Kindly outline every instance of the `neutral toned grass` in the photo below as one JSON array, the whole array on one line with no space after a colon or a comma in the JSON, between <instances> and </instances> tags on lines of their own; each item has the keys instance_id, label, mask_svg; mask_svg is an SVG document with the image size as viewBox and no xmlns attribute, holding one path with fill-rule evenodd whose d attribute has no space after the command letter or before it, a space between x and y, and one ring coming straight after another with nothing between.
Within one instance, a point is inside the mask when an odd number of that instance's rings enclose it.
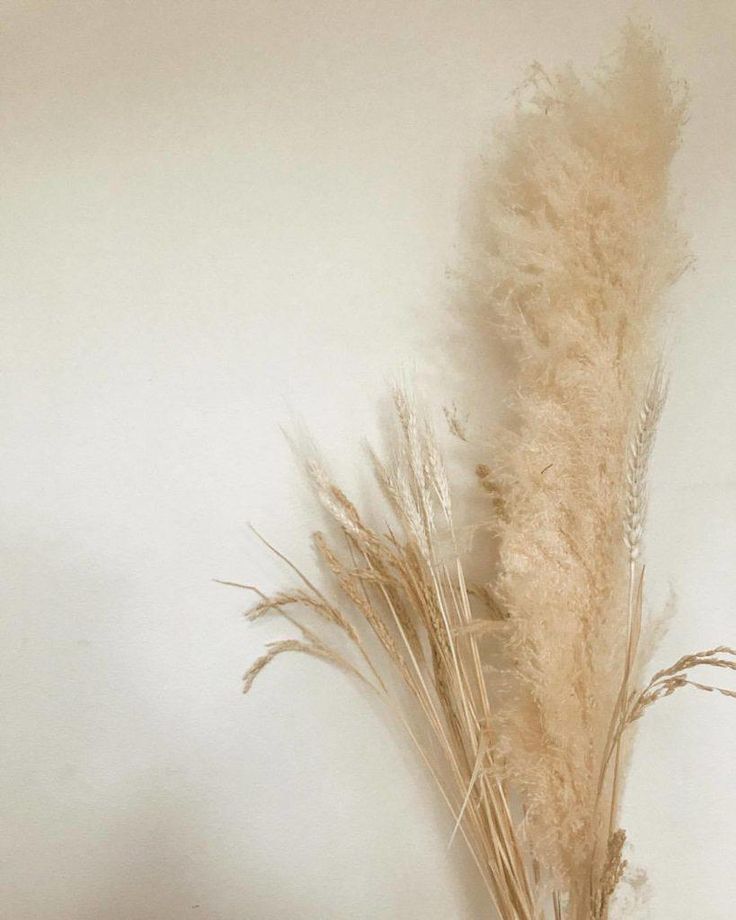
<instances>
[{"instance_id":1,"label":"neutral toned grass","mask_svg":"<svg viewBox=\"0 0 736 920\"><path fill-rule=\"evenodd\" d=\"M494 536L497 552L480 561L485 583L469 586L448 477L430 423L403 388L394 392L396 427L391 461L371 456L390 524L376 530L314 460L307 461L310 480L339 537L314 534L314 549L335 590L323 592L269 543L294 573L298 586L272 596L258 595L248 617L282 616L301 634L271 644L244 676L245 691L277 655L296 651L333 663L377 694L403 726L454 818L453 836L463 837L488 893L489 904L503 920L605 920L624 870L625 831L617 826L627 729L656 701L685 686L736 696L734 692L692 679L696 666L736 670L736 652L725 646L689 655L645 681L640 678L644 632L642 547L648 465L667 389L657 361L656 326L667 289L686 267L688 256L668 203L668 170L684 115L683 89L669 77L660 49L645 29L627 25L617 55L592 83L583 84L569 69L551 77L535 66L487 166L472 268L474 302L466 317L468 335L501 337L515 357L509 425L490 440L486 461L478 465L477 515ZM456 435L466 437L456 411L447 418ZM345 642L328 643L329 630L337 630Z\"/></svg>"}]
</instances>

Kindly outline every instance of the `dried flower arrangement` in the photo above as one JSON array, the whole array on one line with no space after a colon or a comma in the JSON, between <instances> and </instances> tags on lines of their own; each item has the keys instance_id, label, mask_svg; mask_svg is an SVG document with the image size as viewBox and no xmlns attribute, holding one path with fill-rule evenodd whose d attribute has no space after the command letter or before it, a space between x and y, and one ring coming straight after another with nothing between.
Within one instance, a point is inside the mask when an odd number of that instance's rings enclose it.
<instances>
[{"instance_id":1,"label":"dried flower arrangement","mask_svg":"<svg viewBox=\"0 0 736 920\"><path fill-rule=\"evenodd\" d=\"M668 173L684 116L684 89L669 76L661 50L645 28L627 25L615 60L591 86L568 70L553 76L533 67L485 177L478 251L471 270L476 312L467 317L468 333L499 337L516 358L511 417L476 470L484 525L494 539L479 587L470 586L447 475L431 424L404 389L395 390L395 453L389 463L371 457L393 524L378 532L314 460L307 463L316 492L347 544L341 552L321 533L313 535L317 554L337 586L334 600L294 567L300 587L258 600L249 617L281 614L301 635L273 643L245 674L245 691L272 660L285 652L299 651L335 664L378 694L405 729L451 812L489 894L489 912L507 920L602 920L609 916L612 896L623 873L625 831L619 827L619 803L632 727L652 703L684 686L735 696L735 692L693 680L690 669L700 665L736 670L736 651L723 646L683 657L670 667L644 678L652 628L642 615L644 570L641 561L647 469L666 388L657 353L657 324L665 293L688 265L687 249L668 202ZM341 642L329 644L313 621L324 621L343 634Z\"/></svg>"}]
</instances>

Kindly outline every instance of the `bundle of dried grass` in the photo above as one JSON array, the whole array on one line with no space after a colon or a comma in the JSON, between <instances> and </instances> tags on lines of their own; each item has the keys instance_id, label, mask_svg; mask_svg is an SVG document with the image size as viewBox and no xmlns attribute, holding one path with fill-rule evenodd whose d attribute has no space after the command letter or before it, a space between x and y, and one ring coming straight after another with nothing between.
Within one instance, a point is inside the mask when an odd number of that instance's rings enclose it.
<instances>
[{"instance_id":1,"label":"bundle of dried grass","mask_svg":"<svg viewBox=\"0 0 736 920\"><path fill-rule=\"evenodd\" d=\"M372 459L395 524L377 532L315 461L308 468L318 496L344 537L347 549L339 552L322 533L313 537L320 560L336 582L336 599L327 596L299 571L300 587L258 600L249 616L281 615L299 628L302 637L273 643L245 674L245 691L276 655L295 650L335 663L379 695L405 727L455 819L455 830L465 839L497 914L505 920L604 920L622 873L625 832L617 826L625 732L653 702L683 686L720 689L689 679L690 668L705 665L736 670L736 651L723 647L684 657L645 684L640 680L643 574L640 560L648 461L666 389L656 363L654 327L664 294L688 262L685 247L667 204L667 170L678 141L684 108L681 90L668 76L660 51L645 30L628 26L615 62L591 88L568 71L550 78L536 67L502 137L486 183L485 221L474 274L479 312L512 346L518 359L512 422L478 472L493 500L490 526L497 539L497 556L486 560L486 586L480 591L468 587L453 516L450 485L430 426L403 389L396 390L397 454L389 464ZM306 614L340 630L355 654L327 643Z\"/></svg>"}]
</instances>

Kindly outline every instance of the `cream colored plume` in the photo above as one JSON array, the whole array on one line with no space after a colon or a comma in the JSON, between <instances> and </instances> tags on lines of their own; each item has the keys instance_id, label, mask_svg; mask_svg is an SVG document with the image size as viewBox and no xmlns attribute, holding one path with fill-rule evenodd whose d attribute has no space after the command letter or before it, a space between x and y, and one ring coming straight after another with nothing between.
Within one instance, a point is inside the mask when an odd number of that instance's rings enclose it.
<instances>
[{"instance_id":1,"label":"cream colored plume","mask_svg":"<svg viewBox=\"0 0 736 920\"><path fill-rule=\"evenodd\" d=\"M671 81L660 51L645 30L627 27L617 57L596 83L585 86L568 70L550 77L536 67L500 140L501 153L487 169L485 216L474 272L477 295L488 319L487 336L500 335L514 353L516 378L509 432L492 446L488 462L496 492L494 530L498 537L499 567L491 580L509 618L506 693L499 696L501 729L498 745L509 778L521 788L526 808L527 839L536 857L562 888L586 887L602 873L609 845L608 800L598 788L610 727L627 655L630 560L624 533L629 514L628 540L640 540L643 468L632 486L628 450L655 357L656 325L666 291L682 272L688 258L668 201L668 168L678 143L684 110L682 89ZM647 455L656 418L642 436Z\"/></svg>"}]
</instances>

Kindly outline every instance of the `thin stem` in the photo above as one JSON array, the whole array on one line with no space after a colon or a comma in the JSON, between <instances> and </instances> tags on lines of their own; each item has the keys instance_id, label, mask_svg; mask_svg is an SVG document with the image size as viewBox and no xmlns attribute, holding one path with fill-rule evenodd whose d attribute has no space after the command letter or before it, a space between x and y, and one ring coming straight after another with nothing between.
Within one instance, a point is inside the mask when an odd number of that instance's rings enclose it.
<instances>
[{"instance_id":1,"label":"thin stem","mask_svg":"<svg viewBox=\"0 0 736 920\"><path fill-rule=\"evenodd\" d=\"M636 560L630 557L629 564L628 589L627 645L622 683L617 708L625 706L628 698L628 690L639 630L634 628L636 599ZM616 739L608 830L608 838L613 831L618 805L623 731L619 731Z\"/></svg>"}]
</instances>

